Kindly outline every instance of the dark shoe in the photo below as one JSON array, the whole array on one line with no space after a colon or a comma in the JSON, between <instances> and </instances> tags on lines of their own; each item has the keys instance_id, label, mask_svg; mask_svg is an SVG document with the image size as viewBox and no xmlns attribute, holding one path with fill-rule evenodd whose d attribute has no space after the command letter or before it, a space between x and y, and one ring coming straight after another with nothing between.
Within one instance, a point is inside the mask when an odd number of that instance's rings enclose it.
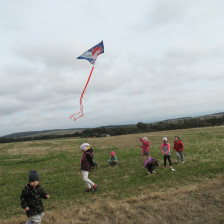
<instances>
[{"instance_id":1,"label":"dark shoe","mask_svg":"<svg viewBox=\"0 0 224 224\"><path fill-rule=\"evenodd\" d=\"M96 183L93 187L95 192L98 190L98 185Z\"/></svg>"},{"instance_id":2,"label":"dark shoe","mask_svg":"<svg viewBox=\"0 0 224 224\"><path fill-rule=\"evenodd\" d=\"M90 188L85 191L86 192L91 192L92 190L92 188Z\"/></svg>"}]
</instances>

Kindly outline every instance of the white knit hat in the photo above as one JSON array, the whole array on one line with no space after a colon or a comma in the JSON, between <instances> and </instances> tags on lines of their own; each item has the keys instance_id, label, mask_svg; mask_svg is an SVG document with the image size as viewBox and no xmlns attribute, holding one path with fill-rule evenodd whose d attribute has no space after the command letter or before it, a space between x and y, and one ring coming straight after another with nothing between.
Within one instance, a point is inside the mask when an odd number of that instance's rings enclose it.
<instances>
[{"instance_id":1,"label":"white knit hat","mask_svg":"<svg viewBox=\"0 0 224 224\"><path fill-rule=\"evenodd\" d=\"M87 143L83 143L80 147L81 150L86 151L87 151L87 150L90 145Z\"/></svg>"},{"instance_id":2,"label":"white knit hat","mask_svg":"<svg viewBox=\"0 0 224 224\"><path fill-rule=\"evenodd\" d=\"M167 141L169 140L165 137L164 136L163 141Z\"/></svg>"},{"instance_id":3,"label":"white knit hat","mask_svg":"<svg viewBox=\"0 0 224 224\"><path fill-rule=\"evenodd\" d=\"M143 140L146 141L148 140L147 137L143 137Z\"/></svg>"}]
</instances>

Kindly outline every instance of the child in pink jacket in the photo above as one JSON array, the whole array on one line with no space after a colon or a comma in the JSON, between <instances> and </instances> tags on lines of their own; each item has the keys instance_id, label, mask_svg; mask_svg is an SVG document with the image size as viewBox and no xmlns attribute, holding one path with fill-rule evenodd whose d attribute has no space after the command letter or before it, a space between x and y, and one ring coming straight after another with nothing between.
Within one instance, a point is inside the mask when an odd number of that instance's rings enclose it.
<instances>
[{"instance_id":1,"label":"child in pink jacket","mask_svg":"<svg viewBox=\"0 0 224 224\"><path fill-rule=\"evenodd\" d=\"M144 145L140 146L142 148L142 152L143 162L148 159L150 158L150 150L149 152L150 143L147 138L148 137L142 137L144 138L139 138L140 140L143 144ZM145 156L147 157L145 160Z\"/></svg>"},{"instance_id":2,"label":"child in pink jacket","mask_svg":"<svg viewBox=\"0 0 224 224\"><path fill-rule=\"evenodd\" d=\"M164 168L166 168L166 163L167 159L168 159L170 166L171 170L174 171L175 171L172 166L172 164L170 156L170 145L166 137L164 137L163 140L163 142L161 146L161 150L164 156Z\"/></svg>"}]
</instances>

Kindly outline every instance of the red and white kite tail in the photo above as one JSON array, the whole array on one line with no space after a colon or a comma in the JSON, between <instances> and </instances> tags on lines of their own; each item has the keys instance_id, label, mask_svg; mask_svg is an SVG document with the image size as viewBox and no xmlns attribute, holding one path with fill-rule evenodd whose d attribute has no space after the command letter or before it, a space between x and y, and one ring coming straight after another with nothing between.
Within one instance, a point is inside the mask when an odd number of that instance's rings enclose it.
<instances>
[{"instance_id":1,"label":"red and white kite tail","mask_svg":"<svg viewBox=\"0 0 224 224\"><path fill-rule=\"evenodd\" d=\"M82 100L86 89L90 80L94 67L94 65L91 70L90 74L86 83L85 88L84 88L80 98L80 112L73 114L70 116L70 119L74 118L74 122L78 119L82 117L84 115L83 110L83 105ZM78 114L82 113L81 114L81 115ZM78 115L80 116L77 116Z\"/></svg>"}]
</instances>

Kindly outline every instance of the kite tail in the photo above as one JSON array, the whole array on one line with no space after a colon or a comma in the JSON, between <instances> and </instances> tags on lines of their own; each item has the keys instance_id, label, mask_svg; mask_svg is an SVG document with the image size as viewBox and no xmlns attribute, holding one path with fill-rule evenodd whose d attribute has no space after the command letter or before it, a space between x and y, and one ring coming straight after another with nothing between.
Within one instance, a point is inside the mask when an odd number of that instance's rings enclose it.
<instances>
[{"instance_id":1,"label":"kite tail","mask_svg":"<svg viewBox=\"0 0 224 224\"><path fill-rule=\"evenodd\" d=\"M80 98L80 112L76 113L71 115L70 118L71 120L73 117L74 121L75 121L84 115L83 110L83 104L82 102L84 94L90 80L94 67L95 66L93 66L88 79L86 83L85 88L84 88ZM79 115L80 114L82 115ZM78 115L80 116L77 116Z\"/></svg>"}]
</instances>

